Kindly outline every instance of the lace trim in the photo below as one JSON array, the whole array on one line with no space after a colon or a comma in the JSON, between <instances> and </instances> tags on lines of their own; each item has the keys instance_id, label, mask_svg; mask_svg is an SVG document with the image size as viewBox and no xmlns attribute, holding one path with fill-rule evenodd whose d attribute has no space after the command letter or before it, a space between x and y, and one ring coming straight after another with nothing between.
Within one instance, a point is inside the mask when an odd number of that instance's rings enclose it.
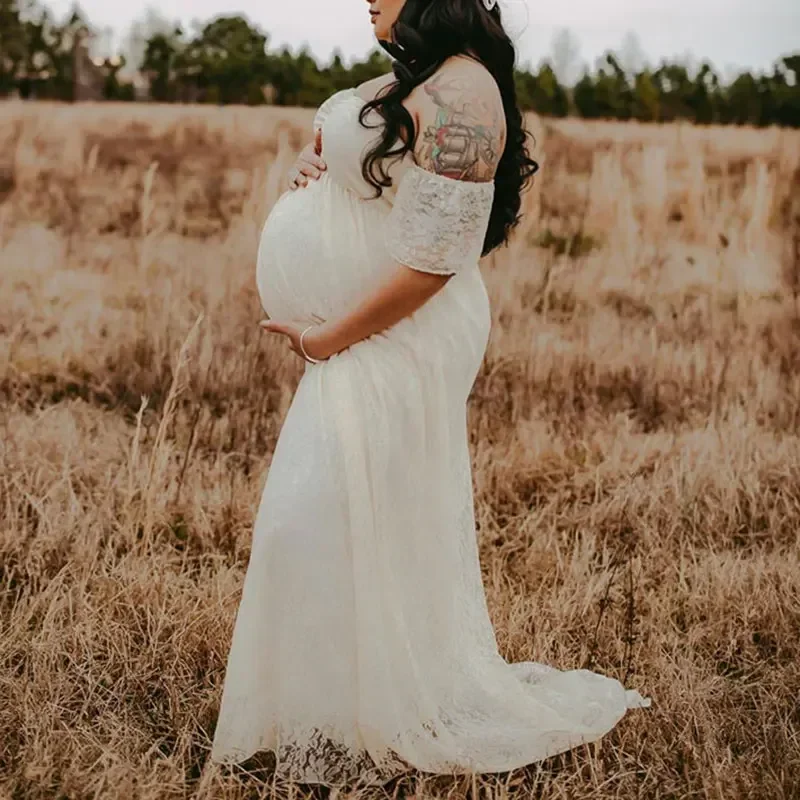
<instances>
[{"instance_id":1,"label":"lace trim","mask_svg":"<svg viewBox=\"0 0 800 800\"><path fill-rule=\"evenodd\" d=\"M320 784L332 787L350 786L380 786L395 778L416 768L399 755L403 740L413 740L420 737L438 740L443 730L454 724L447 713L440 712L438 719L421 722L420 729L405 735L398 735L377 754L369 752L361 741L353 741L352 734L345 736L334 725L286 726L275 724L268 733L261 736L250 746L243 748L241 744L221 747L220 743L226 732L221 728L216 732L211 757L214 763L229 765L244 765L252 759L272 772L279 778L299 783ZM437 773L464 773L464 764L446 760L438 763Z\"/></svg>"},{"instance_id":2,"label":"lace trim","mask_svg":"<svg viewBox=\"0 0 800 800\"><path fill-rule=\"evenodd\" d=\"M384 783L411 769L410 765L391 752L377 763L366 749L357 750L333 739L330 734L316 728L301 740L294 737L281 743L276 750L276 771L294 781L322 783L334 785L350 784L357 782L364 784Z\"/></svg>"},{"instance_id":3,"label":"lace trim","mask_svg":"<svg viewBox=\"0 0 800 800\"><path fill-rule=\"evenodd\" d=\"M321 784L331 787L362 785L381 785L414 768L392 750L387 750L377 761L367 749L345 744L335 731L315 727L308 729L295 729L278 733L276 746L259 745L247 750L231 747L223 753L212 753L212 759L215 763L230 765L242 765L254 758L260 763L266 756L267 766L277 777L298 783Z\"/></svg>"},{"instance_id":4,"label":"lace trim","mask_svg":"<svg viewBox=\"0 0 800 800\"><path fill-rule=\"evenodd\" d=\"M386 220L385 241L390 254L399 262L417 270L442 274L454 274L467 266L477 263L481 256L494 198L494 182L461 181L431 172L413 164L404 174L398 186L393 207Z\"/></svg>"}]
</instances>

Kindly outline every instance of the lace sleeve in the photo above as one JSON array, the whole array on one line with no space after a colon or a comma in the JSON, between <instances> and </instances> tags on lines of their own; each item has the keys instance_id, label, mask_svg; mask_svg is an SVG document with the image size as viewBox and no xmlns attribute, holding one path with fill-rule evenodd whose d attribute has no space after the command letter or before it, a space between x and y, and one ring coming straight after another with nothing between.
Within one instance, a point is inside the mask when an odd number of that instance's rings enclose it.
<instances>
[{"instance_id":1,"label":"lace sleeve","mask_svg":"<svg viewBox=\"0 0 800 800\"><path fill-rule=\"evenodd\" d=\"M413 164L405 172L399 183L393 207L386 220L385 241L390 254L400 263L421 271L443 274L454 274L464 267L478 262L482 252L494 196L494 182L461 181L434 173Z\"/></svg>"},{"instance_id":2,"label":"lace sleeve","mask_svg":"<svg viewBox=\"0 0 800 800\"><path fill-rule=\"evenodd\" d=\"M313 129L314 133L321 129L325 120L333 108L356 90L352 88L338 91L325 100L318 109L315 115L313 123Z\"/></svg>"}]
</instances>

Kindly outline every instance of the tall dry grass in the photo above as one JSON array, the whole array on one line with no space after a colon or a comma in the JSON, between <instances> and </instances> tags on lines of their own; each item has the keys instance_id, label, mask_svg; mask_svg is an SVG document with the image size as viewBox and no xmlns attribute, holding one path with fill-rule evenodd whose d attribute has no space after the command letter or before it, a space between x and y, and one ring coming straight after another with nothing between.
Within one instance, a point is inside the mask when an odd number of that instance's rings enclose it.
<instances>
[{"instance_id":1,"label":"tall dry grass","mask_svg":"<svg viewBox=\"0 0 800 800\"><path fill-rule=\"evenodd\" d=\"M390 787L395 798L800 798L800 135L789 132L532 121L543 166L512 244L482 266L493 306L493 336L469 406L483 576L501 650L510 661L529 658L605 672L653 697L652 708L631 713L600 742L509 774L471 778L411 776ZM256 764L231 772L206 763L248 551L251 525L276 438L303 366L292 352L260 334L253 259L260 225L278 195L292 154L308 139L310 112L166 107L0 105L0 515L0 797L16 798L305 797L305 788L278 786Z\"/></svg>"}]
</instances>

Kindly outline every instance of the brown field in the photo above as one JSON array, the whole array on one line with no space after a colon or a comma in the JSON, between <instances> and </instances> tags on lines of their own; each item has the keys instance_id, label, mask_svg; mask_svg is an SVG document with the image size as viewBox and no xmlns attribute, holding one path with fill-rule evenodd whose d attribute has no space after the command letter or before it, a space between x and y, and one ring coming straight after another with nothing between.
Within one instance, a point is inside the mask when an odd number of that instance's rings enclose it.
<instances>
[{"instance_id":1,"label":"brown field","mask_svg":"<svg viewBox=\"0 0 800 800\"><path fill-rule=\"evenodd\" d=\"M390 786L390 796L401 798L771 798L800 797L800 132L532 121L543 170L525 201L526 215L510 247L486 259L483 269L493 306L492 340L470 401L471 438L482 563L490 607L503 655L604 671L652 698L652 708L632 711L602 741L509 774L476 777L414 775ZM228 771L206 764L256 508L274 445L303 365L283 343L261 332L253 260L259 229L297 149L309 139L310 111L92 105L73 107L8 103L0 112L0 799L306 797L306 788L275 785L263 770Z\"/></svg>"}]
</instances>

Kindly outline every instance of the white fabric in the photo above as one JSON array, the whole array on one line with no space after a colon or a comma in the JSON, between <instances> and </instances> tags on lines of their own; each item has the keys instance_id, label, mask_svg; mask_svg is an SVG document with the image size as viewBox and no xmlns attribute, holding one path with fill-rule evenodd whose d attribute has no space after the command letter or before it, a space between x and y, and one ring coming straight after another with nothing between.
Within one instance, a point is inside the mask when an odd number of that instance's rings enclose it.
<instances>
[{"instance_id":1,"label":"white fabric","mask_svg":"<svg viewBox=\"0 0 800 800\"><path fill-rule=\"evenodd\" d=\"M510 664L500 655L487 608L478 558L465 404L484 355L490 329L490 307L477 262L463 263L443 288L411 316L319 364L307 364L282 427L254 523L252 549L234 631L211 758L218 763L239 763L260 749L277 753L277 774L305 782L333 785L352 780L383 781L410 767L434 773L506 771L604 736L630 708L651 703L613 678L581 669L565 670L533 662ZM262 230L256 276L261 299L270 318L308 320L342 314L398 267L386 249L386 226L396 194L391 189L378 201L360 176L360 152L376 133L357 124L363 99L354 91L342 93L323 123L323 154L329 169L305 188L281 196ZM413 163L409 157L391 168L395 187Z\"/></svg>"},{"instance_id":2,"label":"white fabric","mask_svg":"<svg viewBox=\"0 0 800 800\"><path fill-rule=\"evenodd\" d=\"M430 172L415 165L406 171L397 189L396 197L386 225L386 244L391 255L399 262L421 271L455 274L460 268L477 262L481 255L491 212L494 193L494 182L475 182L458 180Z\"/></svg>"},{"instance_id":3,"label":"white fabric","mask_svg":"<svg viewBox=\"0 0 800 800\"><path fill-rule=\"evenodd\" d=\"M312 125L313 129L315 133L322 128L327 117L334 108L342 102L346 102L348 97L352 95L354 91L352 88L334 93L325 101L321 105L316 111Z\"/></svg>"}]
</instances>

